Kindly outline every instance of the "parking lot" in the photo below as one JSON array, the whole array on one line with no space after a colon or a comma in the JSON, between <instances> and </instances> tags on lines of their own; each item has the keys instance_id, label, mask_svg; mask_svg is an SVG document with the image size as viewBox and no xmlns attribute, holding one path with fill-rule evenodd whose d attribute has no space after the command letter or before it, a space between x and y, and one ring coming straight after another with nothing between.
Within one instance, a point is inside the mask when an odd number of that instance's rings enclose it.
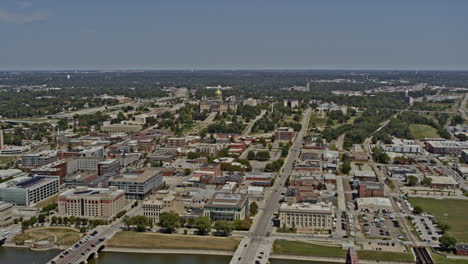
<instances>
[{"instance_id":1,"label":"parking lot","mask_svg":"<svg viewBox=\"0 0 468 264\"><path fill-rule=\"evenodd\" d=\"M439 237L442 236L438 233L440 233L440 229L438 229L435 218L429 215L423 215L419 216L412 216L411 222L415 228L416 231L419 235L422 240L428 242L433 241L438 241Z\"/></svg>"},{"instance_id":2,"label":"parking lot","mask_svg":"<svg viewBox=\"0 0 468 264\"><path fill-rule=\"evenodd\" d=\"M362 230L366 237L370 238L383 239L388 239L397 238L401 240L405 239L400 230L400 224L394 215L389 211L382 209L378 209L375 211L371 211L368 209L364 209L360 211L360 219L363 226Z\"/></svg>"}]
</instances>

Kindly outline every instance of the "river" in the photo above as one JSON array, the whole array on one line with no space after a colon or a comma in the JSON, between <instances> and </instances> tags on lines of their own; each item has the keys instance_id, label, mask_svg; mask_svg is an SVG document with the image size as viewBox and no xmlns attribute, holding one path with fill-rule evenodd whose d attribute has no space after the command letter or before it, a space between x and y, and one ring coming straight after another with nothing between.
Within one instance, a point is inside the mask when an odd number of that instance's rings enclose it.
<instances>
[{"instance_id":1,"label":"river","mask_svg":"<svg viewBox=\"0 0 468 264\"><path fill-rule=\"evenodd\" d=\"M232 257L226 256L191 255L158 254L129 253L101 252L98 258L89 262L89 264L129 264L133 263L144 264L152 264L156 263L167 264L228 264L231 258ZM44 264L58 254L58 251L33 251L28 249L18 248L10 248L0 247L0 264ZM270 264L319 264L319 262L313 262L289 260L272 260Z\"/></svg>"}]
</instances>

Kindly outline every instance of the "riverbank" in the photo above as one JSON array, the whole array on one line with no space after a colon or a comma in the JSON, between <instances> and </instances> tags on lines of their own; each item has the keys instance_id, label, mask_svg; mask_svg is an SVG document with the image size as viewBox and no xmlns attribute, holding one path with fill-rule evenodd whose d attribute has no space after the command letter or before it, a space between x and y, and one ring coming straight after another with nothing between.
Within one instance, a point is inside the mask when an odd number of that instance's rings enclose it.
<instances>
[{"instance_id":1,"label":"riverbank","mask_svg":"<svg viewBox=\"0 0 468 264\"><path fill-rule=\"evenodd\" d=\"M235 251L240 241L240 237L223 237L201 236L188 235L170 234L164 234L148 232L119 231L106 242L106 247L115 248L126 248L147 249L151 250L156 249L169 249L192 250L203 250L226 251Z\"/></svg>"},{"instance_id":2,"label":"riverbank","mask_svg":"<svg viewBox=\"0 0 468 264\"><path fill-rule=\"evenodd\" d=\"M111 247L107 247L102 250L105 252L131 253L155 254L161 254L194 255L209 255L226 256L230 256L234 255L234 251L218 250L212 250L190 249L159 249L137 248L133 248Z\"/></svg>"},{"instance_id":3,"label":"riverbank","mask_svg":"<svg viewBox=\"0 0 468 264\"><path fill-rule=\"evenodd\" d=\"M297 255L295 255L272 254L269 259L286 260L308 261L310 261L324 263L345 263L346 259L346 258L324 257L307 256ZM401 262L387 261L383 261L367 260L359 259L359 263L364 264L377 264L375 263L384 264L413 264L413 262Z\"/></svg>"}]
</instances>

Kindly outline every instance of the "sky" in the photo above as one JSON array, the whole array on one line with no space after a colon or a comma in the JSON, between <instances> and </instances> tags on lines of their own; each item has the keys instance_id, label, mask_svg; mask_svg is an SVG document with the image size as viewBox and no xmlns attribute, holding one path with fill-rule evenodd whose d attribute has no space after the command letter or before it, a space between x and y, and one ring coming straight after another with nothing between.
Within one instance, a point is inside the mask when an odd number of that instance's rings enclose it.
<instances>
[{"instance_id":1,"label":"sky","mask_svg":"<svg viewBox=\"0 0 468 264\"><path fill-rule=\"evenodd\" d=\"M373 69L410 70L468 70L468 0L389 0L385 1L367 0L287 0L234 0L169 0L0 0L0 70L92 70L191 69Z\"/></svg>"}]
</instances>

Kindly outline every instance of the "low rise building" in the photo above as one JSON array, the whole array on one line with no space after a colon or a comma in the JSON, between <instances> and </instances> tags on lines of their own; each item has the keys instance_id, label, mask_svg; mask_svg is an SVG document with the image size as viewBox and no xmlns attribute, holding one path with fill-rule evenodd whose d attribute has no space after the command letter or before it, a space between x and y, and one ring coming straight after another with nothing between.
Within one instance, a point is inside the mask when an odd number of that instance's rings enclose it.
<instances>
[{"instance_id":1,"label":"low rise building","mask_svg":"<svg viewBox=\"0 0 468 264\"><path fill-rule=\"evenodd\" d=\"M443 140L445 141L426 141L425 144L426 148L429 152L434 154L451 155L460 155L463 149L464 150L468 150L468 142Z\"/></svg>"},{"instance_id":2,"label":"low rise building","mask_svg":"<svg viewBox=\"0 0 468 264\"><path fill-rule=\"evenodd\" d=\"M361 197L384 197L384 185L380 183L374 182L361 182L359 183L358 196Z\"/></svg>"},{"instance_id":3,"label":"low rise building","mask_svg":"<svg viewBox=\"0 0 468 264\"><path fill-rule=\"evenodd\" d=\"M281 225L287 228L296 228L299 233L308 233L318 231L327 231L329 232L333 230L334 206L330 203L319 203L315 204L303 203L282 203L279 210L279 217Z\"/></svg>"},{"instance_id":4,"label":"low rise building","mask_svg":"<svg viewBox=\"0 0 468 264\"><path fill-rule=\"evenodd\" d=\"M59 215L70 217L71 216L92 219L111 219L119 212L123 210L127 203L125 198L125 194L123 190L119 190L115 187L103 188L96 188L79 187L66 191L59 195L58 204L58 211Z\"/></svg>"},{"instance_id":5,"label":"low rise building","mask_svg":"<svg viewBox=\"0 0 468 264\"><path fill-rule=\"evenodd\" d=\"M281 127L277 128L274 134L276 140L285 141L291 141L294 135L294 131L292 128L286 127Z\"/></svg>"},{"instance_id":6,"label":"low rise building","mask_svg":"<svg viewBox=\"0 0 468 264\"><path fill-rule=\"evenodd\" d=\"M431 184L429 185L433 188L450 188L455 189L459 187L459 184L453 177L449 176L425 176L430 179L431 179Z\"/></svg>"},{"instance_id":7,"label":"low rise building","mask_svg":"<svg viewBox=\"0 0 468 264\"><path fill-rule=\"evenodd\" d=\"M419 153L421 150L420 146L413 141L415 140L407 140L395 139L395 137L392 141L392 144L384 145L381 146L382 150L387 151L385 152L405 153Z\"/></svg>"},{"instance_id":8,"label":"low rise building","mask_svg":"<svg viewBox=\"0 0 468 264\"><path fill-rule=\"evenodd\" d=\"M204 216L210 217L213 221L222 220L232 221L237 219L241 220L249 216L249 203L247 195L243 194L221 193L217 193L205 204L203 212Z\"/></svg>"},{"instance_id":9,"label":"low rise building","mask_svg":"<svg viewBox=\"0 0 468 264\"><path fill-rule=\"evenodd\" d=\"M16 169L8 169L6 170L0 170L0 180L2 180L10 178L14 178L28 176L22 170Z\"/></svg>"},{"instance_id":10,"label":"low rise building","mask_svg":"<svg viewBox=\"0 0 468 264\"><path fill-rule=\"evenodd\" d=\"M355 180L364 181L371 181L375 182L377 181L377 177L374 171L370 170L355 170L353 174Z\"/></svg>"},{"instance_id":11,"label":"low rise building","mask_svg":"<svg viewBox=\"0 0 468 264\"><path fill-rule=\"evenodd\" d=\"M207 176L211 176L214 178L219 178L221 175L221 165L219 164L203 164L203 165L193 172L193 176L196 177L201 177L207 175Z\"/></svg>"},{"instance_id":12,"label":"low rise building","mask_svg":"<svg viewBox=\"0 0 468 264\"><path fill-rule=\"evenodd\" d=\"M37 176L35 177L19 177L6 182L0 184L0 201L8 202L18 206L32 206L36 203L53 195L59 192L59 178L54 176L51 177L47 176Z\"/></svg>"}]
</instances>

